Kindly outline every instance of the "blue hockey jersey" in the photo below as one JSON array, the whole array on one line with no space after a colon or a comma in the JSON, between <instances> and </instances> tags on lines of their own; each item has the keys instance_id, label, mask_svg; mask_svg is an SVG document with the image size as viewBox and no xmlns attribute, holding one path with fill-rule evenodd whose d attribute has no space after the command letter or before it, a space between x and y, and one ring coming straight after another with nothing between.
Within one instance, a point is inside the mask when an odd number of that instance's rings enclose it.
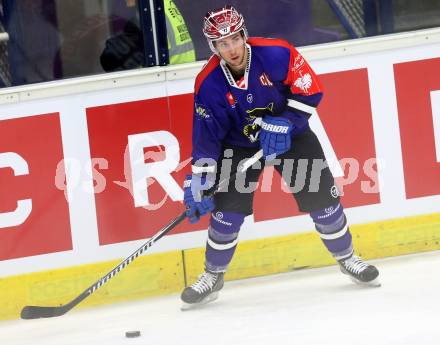
<instances>
[{"instance_id":1,"label":"blue hockey jersey","mask_svg":"<svg viewBox=\"0 0 440 345\"><path fill-rule=\"evenodd\" d=\"M304 59L293 46L282 40L265 38L249 38L246 45L249 59L244 76L239 81L235 80L224 62L216 55L212 56L197 77L195 84L192 147L193 164L197 165L197 160L209 158L217 161L222 151L224 146L235 146L255 148L260 147L258 138L261 120L264 115L281 116L288 118L294 125L292 136L302 131L308 126L308 119L319 102L322 96L322 87L315 73Z\"/></svg>"}]
</instances>

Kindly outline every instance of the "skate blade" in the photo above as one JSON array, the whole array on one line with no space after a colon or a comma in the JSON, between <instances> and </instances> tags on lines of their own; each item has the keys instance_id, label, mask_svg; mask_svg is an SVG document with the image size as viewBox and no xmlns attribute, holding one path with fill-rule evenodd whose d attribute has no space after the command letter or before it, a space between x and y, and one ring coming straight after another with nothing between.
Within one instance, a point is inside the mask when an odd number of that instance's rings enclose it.
<instances>
[{"instance_id":1,"label":"skate blade","mask_svg":"<svg viewBox=\"0 0 440 345\"><path fill-rule=\"evenodd\" d=\"M206 297L201 301L197 303L187 303L183 302L183 303L180 309L182 310L180 311L185 311L193 309L197 309L199 307L216 300L217 299L218 299L219 294L218 292L214 292Z\"/></svg>"},{"instance_id":2,"label":"skate blade","mask_svg":"<svg viewBox=\"0 0 440 345\"><path fill-rule=\"evenodd\" d=\"M378 278L376 278L373 280L369 282L363 282L351 276L349 276L352 281L358 285L362 286L371 287L381 287L381 284Z\"/></svg>"}]
</instances>

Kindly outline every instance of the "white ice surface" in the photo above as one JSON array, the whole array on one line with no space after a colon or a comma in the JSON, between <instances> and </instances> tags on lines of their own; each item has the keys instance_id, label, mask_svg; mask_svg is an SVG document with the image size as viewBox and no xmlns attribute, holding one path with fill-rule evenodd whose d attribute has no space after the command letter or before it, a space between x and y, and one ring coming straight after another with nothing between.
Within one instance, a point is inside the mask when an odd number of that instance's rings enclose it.
<instances>
[{"instance_id":1,"label":"white ice surface","mask_svg":"<svg viewBox=\"0 0 440 345\"><path fill-rule=\"evenodd\" d=\"M381 273L382 288L367 288L355 285L334 266L320 269L312 269L264 277L231 282L226 282L218 300L199 309L181 312L179 295L169 296L103 307L74 310L59 318L0 322L0 345L96 345L144 344L149 345L201 345L224 344L276 345L281 344L304 345L314 344L325 345L417 345L440 344L440 252L426 253L374 261ZM141 337L132 339L125 338L125 332L130 330L141 330Z\"/></svg>"}]
</instances>

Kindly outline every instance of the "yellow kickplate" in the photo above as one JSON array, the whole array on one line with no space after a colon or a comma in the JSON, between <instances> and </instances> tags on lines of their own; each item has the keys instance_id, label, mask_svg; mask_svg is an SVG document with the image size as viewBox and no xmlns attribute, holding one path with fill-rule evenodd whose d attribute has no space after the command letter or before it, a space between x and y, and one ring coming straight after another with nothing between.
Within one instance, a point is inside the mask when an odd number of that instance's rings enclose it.
<instances>
[{"instance_id":1,"label":"yellow kickplate","mask_svg":"<svg viewBox=\"0 0 440 345\"><path fill-rule=\"evenodd\" d=\"M358 254L367 259L395 256L420 252L436 250L440 249L440 213L390 220L354 226L352 231Z\"/></svg>"},{"instance_id":2,"label":"yellow kickplate","mask_svg":"<svg viewBox=\"0 0 440 345\"><path fill-rule=\"evenodd\" d=\"M26 305L55 306L67 303L77 296L120 263L123 259L101 263L91 264L4 278L0 279L1 302L0 313L0 320L19 318L21 309ZM165 253L144 256L140 257L119 273L89 297L78 305L78 307L97 305L172 293L181 290L184 286L182 258L181 251L174 251Z\"/></svg>"}]
</instances>

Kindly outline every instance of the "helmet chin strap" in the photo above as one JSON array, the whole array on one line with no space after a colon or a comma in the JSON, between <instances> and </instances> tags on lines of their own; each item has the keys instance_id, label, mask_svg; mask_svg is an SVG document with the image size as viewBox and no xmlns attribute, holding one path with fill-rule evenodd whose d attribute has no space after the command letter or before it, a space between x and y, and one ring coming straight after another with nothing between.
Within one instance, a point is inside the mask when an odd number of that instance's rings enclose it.
<instances>
[{"instance_id":1,"label":"helmet chin strap","mask_svg":"<svg viewBox=\"0 0 440 345\"><path fill-rule=\"evenodd\" d=\"M215 41L208 39L208 43L210 48L212 52L220 57L220 55L216 48L215 47L213 42Z\"/></svg>"}]
</instances>

